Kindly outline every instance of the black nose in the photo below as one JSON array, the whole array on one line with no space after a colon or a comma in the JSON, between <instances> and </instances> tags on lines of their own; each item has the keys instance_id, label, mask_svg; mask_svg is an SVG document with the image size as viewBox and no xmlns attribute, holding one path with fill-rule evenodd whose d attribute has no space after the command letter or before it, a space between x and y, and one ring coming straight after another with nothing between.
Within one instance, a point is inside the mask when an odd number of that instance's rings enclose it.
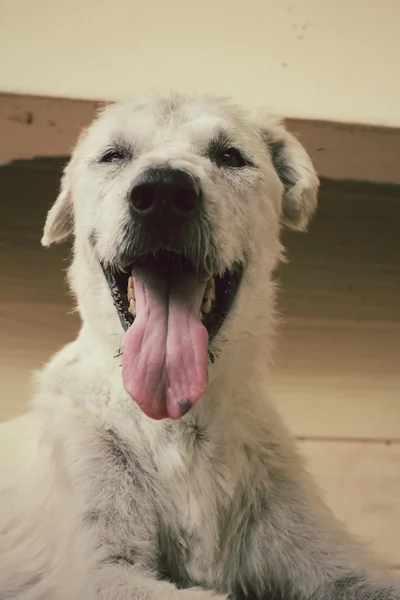
<instances>
[{"instance_id":1,"label":"black nose","mask_svg":"<svg viewBox=\"0 0 400 600\"><path fill-rule=\"evenodd\" d=\"M170 168L154 168L143 173L132 189L130 195L130 201L135 217L141 219L150 225L166 227L175 227L180 226L197 214L201 201L200 187L190 174L182 170Z\"/></svg>"}]
</instances>

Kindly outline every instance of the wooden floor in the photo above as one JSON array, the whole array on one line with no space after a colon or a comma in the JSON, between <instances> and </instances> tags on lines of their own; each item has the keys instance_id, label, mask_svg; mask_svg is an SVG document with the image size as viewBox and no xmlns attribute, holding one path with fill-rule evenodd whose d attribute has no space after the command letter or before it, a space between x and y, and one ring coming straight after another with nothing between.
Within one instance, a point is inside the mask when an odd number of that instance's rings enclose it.
<instances>
[{"instance_id":1,"label":"wooden floor","mask_svg":"<svg viewBox=\"0 0 400 600\"><path fill-rule=\"evenodd\" d=\"M313 472L334 511L354 533L367 541L386 558L395 569L400 567L400 188L324 181L322 185L318 214L308 234L285 233L285 242L290 262L279 270L280 306L285 322L279 341L273 373L265 379L280 411L296 436ZM24 412L29 397L31 375L55 350L74 337L79 324L64 282L69 250L66 246L48 250L41 249L39 242L46 210L56 195L62 159L13 163L0 169L0 261L2 273L0 292L0 328L2 338L0 364L0 419L5 419Z\"/></svg>"}]
</instances>

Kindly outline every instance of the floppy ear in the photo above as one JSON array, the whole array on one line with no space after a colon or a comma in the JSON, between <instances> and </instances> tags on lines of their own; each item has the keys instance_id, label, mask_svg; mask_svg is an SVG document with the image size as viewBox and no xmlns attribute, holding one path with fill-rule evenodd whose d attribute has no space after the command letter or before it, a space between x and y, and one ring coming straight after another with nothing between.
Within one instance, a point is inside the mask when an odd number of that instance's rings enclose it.
<instances>
[{"instance_id":1,"label":"floppy ear","mask_svg":"<svg viewBox=\"0 0 400 600\"><path fill-rule=\"evenodd\" d=\"M298 230L305 230L309 221L317 206L317 194L319 181L309 156L299 141L285 129L284 125L278 120L271 120L262 129L263 137L267 144L271 157L273 165L284 187L282 202L281 222L291 228Z\"/></svg>"},{"instance_id":2,"label":"floppy ear","mask_svg":"<svg viewBox=\"0 0 400 600\"><path fill-rule=\"evenodd\" d=\"M61 182L61 186L59 194L56 200L47 215L41 242L43 246L47 247L55 243L63 242L72 232L73 226L73 212L70 181L69 170L69 164L65 170Z\"/></svg>"}]
</instances>

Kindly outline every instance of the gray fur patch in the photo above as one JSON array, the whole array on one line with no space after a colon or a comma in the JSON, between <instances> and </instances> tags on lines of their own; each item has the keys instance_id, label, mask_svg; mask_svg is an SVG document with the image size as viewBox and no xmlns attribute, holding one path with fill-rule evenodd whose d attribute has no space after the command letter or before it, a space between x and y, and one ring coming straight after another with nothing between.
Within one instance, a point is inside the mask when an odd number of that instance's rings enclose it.
<instances>
[{"instance_id":1,"label":"gray fur patch","mask_svg":"<svg viewBox=\"0 0 400 600\"><path fill-rule=\"evenodd\" d=\"M106 452L105 459L111 461L115 467L127 472L130 476L132 480L132 484L140 491L143 492L151 488L150 478L149 474L144 467L142 462L134 452L132 447L129 447L126 443L122 441L114 431L108 429L105 444Z\"/></svg>"},{"instance_id":2,"label":"gray fur patch","mask_svg":"<svg viewBox=\"0 0 400 600\"><path fill-rule=\"evenodd\" d=\"M157 535L157 551L156 568L160 579L166 580L174 584L179 588L186 588L193 584L187 574L185 567L187 551L183 542L179 539L179 535L168 527L162 517L158 519Z\"/></svg>"}]
</instances>

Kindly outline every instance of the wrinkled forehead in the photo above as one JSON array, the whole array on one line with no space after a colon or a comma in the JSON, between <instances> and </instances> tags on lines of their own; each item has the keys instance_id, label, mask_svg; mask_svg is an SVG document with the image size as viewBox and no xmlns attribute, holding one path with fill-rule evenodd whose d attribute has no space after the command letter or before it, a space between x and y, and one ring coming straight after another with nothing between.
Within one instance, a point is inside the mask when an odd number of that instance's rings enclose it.
<instances>
[{"instance_id":1,"label":"wrinkled forehead","mask_svg":"<svg viewBox=\"0 0 400 600\"><path fill-rule=\"evenodd\" d=\"M194 146L213 138L217 134L224 134L228 141L246 144L255 135L250 121L245 112L221 99L212 99L206 98L193 100L176 98L167 99L159 98L149 98L144 101L118 104L107 107L89 129L86 138L86 148L90 148L108 146L114 143L127 142L135 145L140 150L144 152L161 145L177 143Z\"/></svg>"}]
</instances>

